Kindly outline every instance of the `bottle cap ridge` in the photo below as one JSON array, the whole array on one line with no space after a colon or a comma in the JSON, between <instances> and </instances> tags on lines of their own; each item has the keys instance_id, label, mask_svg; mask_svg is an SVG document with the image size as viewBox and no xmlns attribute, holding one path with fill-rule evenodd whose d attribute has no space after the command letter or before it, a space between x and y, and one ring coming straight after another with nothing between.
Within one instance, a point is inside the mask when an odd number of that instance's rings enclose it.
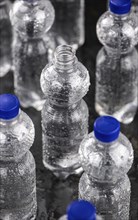
<instances>
[{"instance_id":1,"label":"bottle cap ridge","mask_svg":"<svg viewBox=\"0 0 138 220\"><path fill-rule=\"evenodd\" d=\"M69 205L68 209L67 210L67 214L68 218L66 219L71 220L96 220L96 210L95 206L94 206L90 203L86 201L82 200L78 200L80 201L75 201Z\"/></svg>"},{"instance_id":2,"label":"bottle cap ridge","mask_svg":"<svg viewBox=\"0 0 138 220\"><path fill-rule=\"evenodd\" d=\"M8 120L13 118L17 116L19 112L19 110L20 104L18 99L15 95L9 94L4 94L0 95L0 117L1 119L5 119Z\"/></svg>"},{"instance_id":3,"label":"bottle cap ridge","mask_svg":"<svg viewBox=\"0 0 138 220\"><path fill-rule=\"evenodd\" d=\"M131 8L131 0L110 0L109 5L109 7L111 11L112 12L119 15L126 14L130 12Z\"/></svg>"},{"instance_id":4,"label":"bottle cap ridge","mask_svg":"<svg viewBox=\"0 0 138 220\"><path fill-rule=\"evenodd\" d=\"M94 124L94 132L96 139L97 139L102 142L108 143L113 141L117 139L119 135L120 131L120 124L118 120L113 117L109 116L102 116L98 118L97 118Z\"/></svg>"}]
</instances>

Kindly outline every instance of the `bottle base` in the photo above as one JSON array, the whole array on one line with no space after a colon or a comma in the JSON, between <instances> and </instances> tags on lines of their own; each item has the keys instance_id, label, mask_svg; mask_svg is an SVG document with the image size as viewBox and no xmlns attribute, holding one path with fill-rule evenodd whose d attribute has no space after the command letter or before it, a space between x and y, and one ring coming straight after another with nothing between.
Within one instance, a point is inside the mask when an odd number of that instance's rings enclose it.
<instances>
[{"instance_id":1,"label":"bottle base","mask_svg":"<svg viewBox=\"0 0 138 220\"><path fill-rule=\"evenodd\" d=\"M15 93L18 97L20 101L20 103L23 108L27 108L32 107L36 109L37 111L41 111L45 102L45 100L40 98L40 96L33 92L29 91L28 90L28 94L22 90L19 91L15 90Z\"/></svg>"},{"instance_id":2,"label":"bottle base","mask_svg":"<svg viewBox=\"0 0 138 220\"><path fill-rule=\"evenodd\" d=\"M95 109L98 114L102 116L105 115L111 115L117 119L119 121L125 124L128 124L132 122L133 121L136 114L138 105L137 100L131 103L127 104L121 108L121 109L117 111L112 114L105 111L104 110L100 104L96 103L95 105Z\"/></svg>"},{"instance_id":3,"label":"bottle base","mask_svg":"<svg viewBox=\"0 0 138 220\"><path fill-rule=\"evenodd\" d=\"M74 167L64 168L60 167L62 168L57 168L50 165L43 160L43 163L45 167L46 168L52 172L57 178L63 179L67 179L67 177L73 174L79 175L83 172L83 168L82 167L72 168Z\"/></svg>"}]
</instances>

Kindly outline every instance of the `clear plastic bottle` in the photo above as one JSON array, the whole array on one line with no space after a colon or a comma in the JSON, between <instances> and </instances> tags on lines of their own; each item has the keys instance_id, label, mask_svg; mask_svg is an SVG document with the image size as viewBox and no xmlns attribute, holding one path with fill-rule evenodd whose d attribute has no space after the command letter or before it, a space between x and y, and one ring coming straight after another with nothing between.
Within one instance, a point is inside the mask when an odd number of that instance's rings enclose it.
<instances>
[{"instance_id":1,"label":"clear plastic bottle","mask_svg":"<svg viewBox=\"0 0 138 220\"><path fill-rule=\"evenodd\" d=\"M101 220L103 219L99 216L96 216L96 209L93 204L89 203L88 201L80 200L79 201L75 201L70 204L67 209L67 215L64 216L59 219L60 220Z\"/></svg>"},{"instance_id":2,"label":"clear plastic bottle","mask_svg":"<svg viewBox=\"0 0 138 220\"><path fill-rule=\"evenodd\" d=\"M11 52L12 34L12 29L10 20L9 16L10 2L7 0L0 0L0 77L2 77L6 75L8 73L12 66L12 57Z\"/></svg>"},{"instance_id":3,"label":"clear plastic bottle","mask_svg":"<svg viewBox=\"0 0 138 220\"><path fill-rule=\"evenodd\" d=\"M89 75L87 70L77 59L73 50L71 46L66 45L62 45L57 48L55 54L55 59L54 57L53 62L47 65L42 72L41 79L41 87L45 95L46 99L42 112L42 119L43 141L43 162L46 167L54 172L55 175L66 178L69 174L73 173L77 173L83 170L80 167L78 155L78 151L80 143L83 138L88 132L88 108L86 102L82 98L87 93L90 83Z\"/></svg>"},{"instance_id":4,"label":"clear plastic bottle","mask_svg":"<svg viewBox=\"0 0 138 220\"><path fill-rule=\"evenodd\" d=\"M13 95L9 94L2 94L0 97L0 219L5 220L34 220L36 216L36 206L37 208L36 199L36 183L35 166L35 162L33 156L29 150L33 143L34 139L34 126L31 120L24 112L19 109L19 101L17 97Z\"/></svg>"},{"instance_id":5,"label":"clear plastic bottle","mask_svg":"<svg viewBox=\"0 0 138 220\"><path fill-rule=\"evenodd\" d=\"M55 15L56 13L54 25L50 31L50 35L51 34L55 44L55 48L56 47L62 44L68 44L72 46L75 50L84 43L84 0L51 0L52 3L55 9Z\"/></svg>"},{"instance_id":6,"label":"clear plastic bottle","mask_svg":"<svg viewBox=\"0 0 138 220\"><path fill-rule=\"evenodd\" d=\"M90 133L82 142L80 147L79 152L82 164L85 171L80 180L79 185L79 198L87 200L94 203L97 209L97 213L105 220L129 220L129 216L130 194L130 182L127 173L131 167L133 160L133 150L131 144L127 138L120 132L120 125L118 121L114 118L110 116L101 116L95 121L94 126L94 132Z\"/></svg>"},{"instance_id":7,"label":"clear plastic bottle","mask_svg":"<svg viewBox=\"0 0 138 220\"><path fill-rule=\"evenodd\" d=\"M120 121L124 123L130 123L133 119L137 110L138 102L138 54L134 46L137 44L137 27L134 14L130 13L131 5L130 0L110 0L110 10L103 14L100 18L97 24L97 34L100 41L104 46L99 52L97 57L96 74L96 90L95 107L97 112L101 115L112 115Z\"/></svg>"},{"instance_id":8,"label":"clear plastic bottle","mask_svg":"<svg viewBox=\"0 0 138 220\"><path fill-rule=\"evenodd\" d=\"M13 6L13 8L10 14L11 20L13 25L14 33L13 51L14 73L14 81L15 91L18 96L23 107L33 107L37 109L37 110L41 110L44 103L44 98L40 86L40 74L46 63L48 63L48 57L49 43L47 40L47 32L51 27L54 21L54 10L52 4L47 0L16 0Z\"/></svg>"}]
</instances>

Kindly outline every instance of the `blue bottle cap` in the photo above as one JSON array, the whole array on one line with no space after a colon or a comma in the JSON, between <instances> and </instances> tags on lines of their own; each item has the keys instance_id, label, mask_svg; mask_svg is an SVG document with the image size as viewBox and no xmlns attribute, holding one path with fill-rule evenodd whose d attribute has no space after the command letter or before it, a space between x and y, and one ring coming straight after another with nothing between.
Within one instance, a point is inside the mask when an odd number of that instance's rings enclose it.
<instances>
[{"instance_id":1,"label":"blue bottle cap","mask_svg":"<svg viewBox=\"0 0 138 220\"><path fill-rule=\"evenodd\" d=\"M118 120L113 117L109 116L103 116L98 118L97 118L94 124L94 132L95 136L99 141L107 143L111 142L117 139L119 135L120 131L120 124Z\"/></svg>"},{"instance_id":2,"label":"blue bottle cap","mask_svg":"<svg viewBox=\"0 0 138 220\"><path fill-rule=\"evenodd\" d=\"M96 220L96 208L90 203L86 201L82 200L78 201L74 201L71 205L70 204L67 210L67 212L68 220Z\"/></svg>"},{"instance_id":3,"label":"blue bottle cap","mask_svg":"<svg viewBox=\"0 0 138 220\"><path fill-rule=\"evenodd\" d=\"M120 15L129 13L131 9L131 0L110 0L109 7L110 7L110 11L116 14Z\"/></svg>"},{"instance_id":4,"label":"blue bottle cap","mask_svg":"<svg viewBox=\"0 0 138 220\"><path fill-rule=\"evenodd\" d=\"M1 119L5 119L8 120L13 118L17 116L19 112L19 110L20 104L18 99L15 95L9 94L4 94L0 95L0 117Z\"/></svg>"}]
</instances>

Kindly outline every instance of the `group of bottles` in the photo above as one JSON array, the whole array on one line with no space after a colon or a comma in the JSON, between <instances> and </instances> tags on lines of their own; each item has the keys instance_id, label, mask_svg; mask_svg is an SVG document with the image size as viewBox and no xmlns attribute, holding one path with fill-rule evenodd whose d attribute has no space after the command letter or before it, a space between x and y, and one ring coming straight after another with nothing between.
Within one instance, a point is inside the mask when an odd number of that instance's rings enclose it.
<instances>
[{"instance_id":1,"label":"group of bottles","mask_svg":"<svg viewBox=\"0 0 138 220\"><path fill-rule=\"evenodd\" d=\"M79 183L79 198L95 204L97 208L97 213L105 220L113 220L117 219L122 220L129 220L130 189L130 182L127 173L131 166L133 161L133 150L129 141L120 131L120 123L114 118L110 116L102 116L97 118L94 124L94 131L83 138L79 149L78 139L71 141L76 143L76 146L71 147L66 145L57 146L56 138L49 135L47 138L51 145L46 146L47 150L44 155L44 162L47 168L51 169L55 172L63 172L64 175L75 173L78 168L82 167L84 171ZM29 150L34 141L34 127L32 121L24 112L19 109L19 100L15 95L7 94L2 94L0 97L0 124L1 128L0 133L0 180L0 216L2 220L20 220L35 219L36 215L36 187L35 164L33 156ZM69 137L65 137L65 144ZM63 137L58 137L61 142ZM71 162L70 155L73 157ZM76 132L74 132L78 137L79 130L77 135ZM55 150L53 147L55 141ZM76 220L80 218L71 218ZM62 157L66 157L63 161ZM61 161L59 164L60 158L61 156ZM80 158L81 163L78 162ZM60 154L57 155L59 150ZM68 147L70 150L68 153ZM64 150L66 146L66 151Z\"/></svg>"},{"instance_id":2,"label":"group of bottles","mask_svg":"<svg viewBox=\"0 0 138 220\"><path fill-rule=\"evenodd\" d=\"M39 80L41 72L45 65L50 61L53 56L53 52L58 45L63 44L71 44L76 50L84 41L84 0L77 0L70 1L66 0L51 0L56 10L56 18L54 22L55 15L54 8L49 0L16 0L10 10L10 20L9 15L10 4L9 0L0 0L0 28L1 34L0 48L2 52L0 56L0 77L4 76L12 67L11 57L13 58L14 80L15 93L17 94L23 107L33 107L40 111L44 103L44 97L41 90ZM13 41L12 38L12 34L11 23L13 27ZM12 44L12 56L11 55L11 42ZM50 31L50 29L53 24L53 27Z\"/></svg>"},{"instance_id":3,"label":"group of bottles","mask_svg":"<svg viewBox=\"0 0 138 220\"><path fill-rule=\"evenodd\" d=\"M97 35L104 46L99 53L97 58L96 75L96 110L101 115L114 115L117 119L110 116L102 116L95 121L94 127L94 131L88 135L88 109L87 105L83 99L89 89L90 81L89 75L87 69L76 59L75 50L83 41L83 31L79 38L77 29L73 32L75 37L71 40L65 27L65 32L62 36L60 25L56 24L57 20L50 32L48 32L54 22L55 12L49 0L16 0L10 13L13 29L13 58L14 80L15 91L19 99L15 95L6 94L0 95L0 123L1 127L0 134L0 177L1 181L0 198L0 218L7 220L18 220L35 219L36 213L36 188L35 163L32 155L29 150L34 141L34 128L32 122L25 113L19 109L19 100L23 107L33 107L42 111L43 159L44 166L52 171L56 176L65 178L72 173L78 174L84 171L79 184L79 198L83 199L95 204L97 209L97 213L105 220L129 220L130 184L127 173L131 166L133 161L133 152L132 147L128 139L120 133L120 125L117 120L127 123L133 120L137 107L137 101L138 57L136 49L134 48L138 41L138 30L135 16L130 13L131 5L130 0L110 0L109 11L104 14L97 23ZM2 32L6 43L1 44L3 61L1 66L5 65L9 71L12 64L10 54L11 48L6 41L9 37L12 39L11 31L9 34ZM57 6L56 16L62 20L61 6L67 10L73 8L73 1L65 1L57 0L54 5ZM77 16L83 13L84 1L75 1L76 7L72 12ZM53 48L62 42L69 43L74 47L65 44L57 47L53 56ZM0 5L2 11L8 1L1 0ZM83 24L81 20L76 19L74 25ZM11 28L7 13L7 25ZM72 217L71 220L81 219L79 217ZM3 31L3 24L0 20L0 27ZM80 14L76 12L77 9L82 12ZM1 76L7 72L0 72ZM71 26L66 20L65 24ZM61 17L58 16L58 10ZM67 17L70 18L70 12ZM4 67L0 70L6 70ZM93 220L96 218L87 218ZM8 48L8 53L5 48Z\"/></svg>"},{"instance_id":4,"label":"group of bottles","mask_svg":"<svg viewBox=\"0 0 138 220\"><path fill-rule=\"evenodd\" d=\"M45 101L45 95L42 93L39 80L42 69L53 59L53 52L59 44L68 44L77 49L79 45L83 44L84 40L84 0L71 1L67 0L51 0L55 8L55 12L50 0L16 0L10 12L10 16L13 29L13 39L12 46L15 92L20 99L22 107L33 107L41 111ZM114 116L120 121L124 123L129 123L133 120L137 110L138 102L137 91L138 71L138 54L135 47L138 42L138 23L137 0L133 1L132 11L137 13L130 13L131 9L131 0L109 0L109 10L101 16L97 24L97 35L100 41L104 46L99 52L97 57L96 74L96 86L95 109L101 115L109 114ZM0 43L1 54L0 55L0 76L6 75L12 64L11 57L11 40L12 42L11 26L9 18L9 7L8 0L1 0L0 5L0 28L2 35Z\"/></svg>"}]
</instances>

